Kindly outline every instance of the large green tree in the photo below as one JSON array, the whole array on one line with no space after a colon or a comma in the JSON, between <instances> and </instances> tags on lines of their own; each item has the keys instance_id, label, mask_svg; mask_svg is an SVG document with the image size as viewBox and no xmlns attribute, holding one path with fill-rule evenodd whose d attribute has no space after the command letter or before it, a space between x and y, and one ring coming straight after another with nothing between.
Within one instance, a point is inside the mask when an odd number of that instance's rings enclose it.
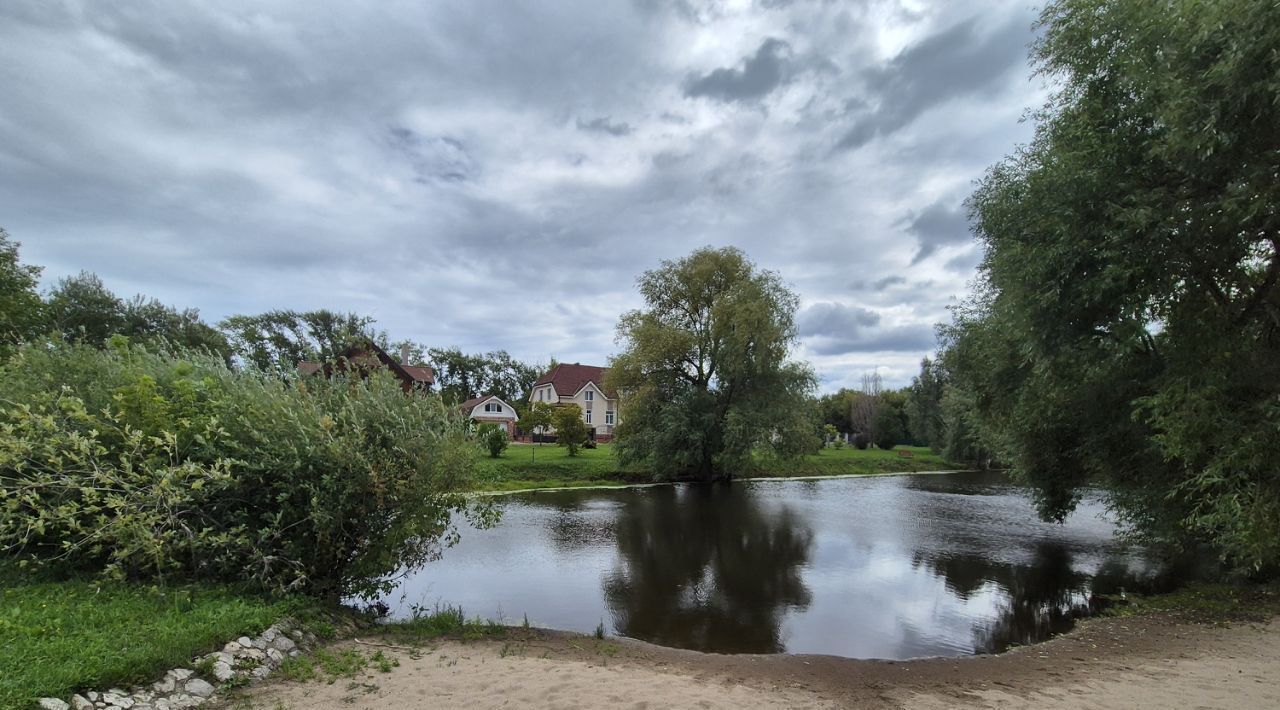
<instances>
[{"instance_id":1,"label":"large green tree","mask_svg":"<svg viewBox=\"0 0 1280 710\"><path fill-rule=\"evenodd\" d=\"M225 359L230 357L230 345L222 333L202 321L196 309L179 309L141 295L125 301L113 293L95 273L83 271L78 275L61 279L48 295L46 309L50 326L66 340L103 347L113 335L125 335L138 344L160 343L207 351Z\"/></svg>"},{"instance_id":2,"label":"large green tree","mask_svg":"<svg viewBox=\"0 0 1280 710\"><path fill-rule=\"evenodd\" d=\"M815 449L818 445L812 395L816 383L809 366L786 359L797 337L794 321L797 299L775 273L757 268L740 250L705 248L642 275L638 285L646 307L623 315L617 330L625 351L611 360L606 384L621 393L621 422L617 428L615 447L623 463L642 462L661 476L725 479L752 466L753 453L762 447L787 457Z\"/></svg>"},{"instance_id":3,"label":"large green tree","mask_svg":"<svg viewBox=\"0 0 1280 710\"><path fill-rule=\"evenodd\" d=\"M302 360L336 361L349 347L357 342L371 340L384 348L389 346L386 333L374 330L374 318L353 313L343 313L321 309L312 311L274 310L255 315L234 315L219 322L219 328L227 335L236 358L264 370L282 369L291 372Z\"/></svg>"},{"instance_id":4,"label":"large green tree","mask_svg":"<svg viewBox=\"0 0 1280 710\"><path fill-rule=\"evenodd\" d=\"M0 227L0 358L7 357L15 345L39 333L45 325L42 301L37 291L38 281L41 271L40 267L21 263L19 259L19 243L12 241L4 229Z\"/></svg>"},{"instance_id":5,"label":"large green tree","mask_svg":"<svg viewBox=\"0 0 1280 710\"><path fill-rule=\"evenodd\" d=\"M982 440L1033 486L1043 515L1060 519L1074 508L1084 485L1107 484L1113 506L1140 530L1168 539L1209 541L1243 570L1260 571L1280 565L1280 390L1280 148L1280 4L1270 0L1221 0L1215 3L1060 0L1045 8L1033 58L1057 89L1038 115L1034 141L991 169L969 202L975 228L986 250L978 290L946 333L948 364L968 400L958 399Z\"/></svg>"},{"instance_id":6,"label":"large green tree","mask_svg":"<svg viewBox=\"0 0 1280 710\"><path fill-rule=\"evenodd\" d=\"M471 354L464 353L457 347L428 349L427 355L436 373L438 390L446 400L460 402L478 396L494 395L511 403L526 400L533 384L545 369L536 365L519 361L503 350Z\"/></svg>"}]
</instances>

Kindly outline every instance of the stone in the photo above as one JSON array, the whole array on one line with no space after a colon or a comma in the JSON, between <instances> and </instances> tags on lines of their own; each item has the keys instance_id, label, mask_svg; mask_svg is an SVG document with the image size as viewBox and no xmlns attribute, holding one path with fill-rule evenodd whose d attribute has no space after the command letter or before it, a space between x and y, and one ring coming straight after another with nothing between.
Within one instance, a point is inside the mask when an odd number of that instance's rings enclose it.
<instances>
[{"instance_id":1,"label":"stone","mask_svg":"<svg viewBox=\"0 0 1280 710\"><path fill-rule=\"evenodd\" d=\"M193 670L180 668L171 670L167 673L179 681L185 680L192 677L195 673Z\"/></svg>"},{"instance_id":2,"label":"stone","mask_svg":"<svg viewBox=\"0 0 1280 710\"><path fill-rule=\"evenodd\" d=\"M256 638L252 640L252 644L253 648L261 650L266 650L267 646L266 642L261 638Z\"/></svg>"},{"instance_id":3,"label":"stone","mask_svg":"<svg viewBox=\"0 0 1280 710\"><path fill-rule=\"evenodd\" d=\"M86 697L92 702L96 702L100 700L100 694L95 691L91 691L86 693Z\"/></svg>"},{"instance_id":4,"label":"stone","mask_svg":"<svg viewBox=\"0 0 1280 710\"><path fill-rule=\"evenodd\" d=\"M236 639L236 643L245 648L253 647L253 642L247 636L243 636Z\"/></svg>"},{"instance_id":5,"label":"stone","mask_svg":"<svg viewBox=\"0 0 1280 710\"><path fill-rule=\"evenodd\" d=\"M70 705L73 710L87 710L94 707L93 702L82 695L77 694L72 697Z\"/></svg>"},{"instance_id":6,"label":"stone","mask_svg":"<svg viewBox=\"0 0 1280 710\"><path fill-rule=\"evenodd\" d=\"M280 634L278 630L273 626L264 631L260 638L265 644L272 644Z\"/></svg>"},{"instance_id":7,"label":"stone","mask_svg":"<svg viewBox=\"0 0 1280 710\"><path fill-rule=\"evenodd\" d=\"M272 669L268 666L262 665L263 666L258 666L252 669L251 673L253 677L260 679L268 677L270 674Z\"/></svg>"},{"instance_id":8,"label":"stone","mask_svg":"<svg viewBox=\"0 0 1280 710\"><path fill-rule=\"evenodd\" d=\"M267 662L273 665L278 665L284 661L284 655L278 650L274 648L270 648L266 650Z\"/></svg>"},{"instance_id":9,"label":"stone","mask_svg":"<svg viewBox=\"0 0 1280 710\"><path fill-rule=\"evenodd\" d=\"M231 664L219 661L213 665L213 677L220 682L225 682L234 677L234 671Z\"/></svg>"},{"instance_id":10,"label":"stone","mask_svg":"<svg viewBox=\"0 0 1280 710\"><path fill-rule=\"evenodd\" d=\"M265 660L266 654L261 650L253 648L247 649L238 656L241 658L247 658L259 662Z\"/></svg>"},{"instance_id":11,"label":"stone","mask_svg":"<svg viewBox=\"0 0 1280 710\"><path fill-rule=\"evenodd\" d=\"M166 675L162 680L157 682L152 685L153 690L158 694L171 693L176 689L176 679L170 675Z\"/></svg>"},{"instance_id":12,"label":"stone","mask_svg":"<svg viewBox=\"0 0 1280 710\"><path fill-rule=\"evenodd\" d=\"M47 697L39 700L38 705L43 710L70 710L70 705L64 701L57 698Z\"/></svg>"},{"instance_id":13,"label":"stone","mask_svg":"<svg viewBox=\"0 0 1280 710\"><path fill-rule=\"evenodd\" d=\"M161 698L155 701L155 710L171 710L171 706L167 698Z\"/></svg>"},{"instance_id":14,"label":"stone","mask_svg":"<svg viewBox=\"0 0 1280 710\"><path fill-rule=\"evenodd\" d=\"M296 649L288 651L288 656L292 658L297 657L300 655L300 651Z\"/></svg>"},{"instance_id":15,"label":"stone","mask_svg":"<svg viewBox=\"0 0 1280 710\"><path fill-rule=\"evenodd\" d=\"M273 641L273 646L280 651L286 652L296 649L296 643L286 636L281 635Z\"/></svg>"},{"instance_id":16,"label":"stone","mask_svg":"<svg viewBox=\"0 0 1280 710\"><path fill-rule=\"evenodd\" d=\"M222 650L225 652L233 655L242 650L244 646L236 641L232 641L227 643Z\"/></svg>"},{"instance_id":17,"label":"stone","mask_svg":"<svg viewBox=\"0 0 1280 710\"><path fill-rule=\"evenodd\" d=\"M193 696L204 698L211 696L215 692L215 688L205 680L198 678L192 678L185 683L184 688L185 692Z\"/></svg>"},{"instance_id":18,"label":"stone","mask_svg":"<svg viewBox=\"0 0 1280 710\"><path fill-rule=\"evenodd\" d=\"M102 699L109 707L114 706L126 708L125 703L128 702L131 707L132 701L127 698L127 694L114 689L105 692Z\"/></svg>"}]
</instances>

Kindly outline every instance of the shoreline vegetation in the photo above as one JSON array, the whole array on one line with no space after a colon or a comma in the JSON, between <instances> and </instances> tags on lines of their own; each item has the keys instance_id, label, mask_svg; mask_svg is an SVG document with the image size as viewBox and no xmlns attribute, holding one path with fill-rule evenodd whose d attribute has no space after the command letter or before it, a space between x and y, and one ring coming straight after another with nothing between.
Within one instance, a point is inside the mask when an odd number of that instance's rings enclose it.
<instances>
[{"instance_id":1,"label":"shoreline vegetation","mask_svg":"<svg viewBox=\"0 0 1280 710\"><path fill-rule=\"evenodd\" d=\"M650 484L686 482L678 477L673 480L659 479L644 468L619 465L610 444L605 443L594 449L582 449L577 456L569 456L563 448L550 445L524 444L510 446L499 458L482 457L478 462L471 493L505 493L550 489L623 487ZM948 461L927 447L901 446L892 450L825 447L818 453L791 460L768 459L758 461L753 469L733 478L739 481L778 479L812 479L971 470L970 467ZM900 451L910 452L910 456L903 456Z\"/></svg>"}]
</instances>

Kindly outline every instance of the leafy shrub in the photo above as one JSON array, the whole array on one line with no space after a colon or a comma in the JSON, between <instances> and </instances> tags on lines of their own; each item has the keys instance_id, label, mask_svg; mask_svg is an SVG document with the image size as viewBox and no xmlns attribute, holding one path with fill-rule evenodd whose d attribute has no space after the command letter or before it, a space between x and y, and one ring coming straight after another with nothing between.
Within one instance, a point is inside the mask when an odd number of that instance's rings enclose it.
<instances>
[{"instance_id":1,"label":"leafy shrub","mask_svg":"<svg viewBox=\"0 0 1280 710\"><path fill-rule=\"evenodd\" d=\"M864 432L857 432L853 438L853 443L856 448L860 450L866 450L871 443L871 439L870 435Z\"/></svg>"},{"instance_id":2,"label":"leafy shrub","mask_svg":"<svg viewBox=\"0 0 1280 710\"><path fill-rule=\"evenodd\" d=\"M570 456L577 456L580 448L589 436L589 431L582 417L581 408L573 404L557 406L552 414L552 424L555 428L558 445L566 447Z\"/></svg>"},{"instance_id":3,"label":"leafy shrub","mask_svg":"<svg viewBox=\"0 0 1280 710\"><path fill-rule=\"evenodd\" d=\"M491 423L485 423L478 430L478 439L491 458L498 458L508 448L510 441L506 429Z\"/></svg>"},{"instance_id":4,"label":"leafy shrub","mask_svg":"<svg viewBox=\"0 0 1280 710\"><path fill-rule=\"evenodd\" d=\"M475 453L461 425L434 396L406 396L392 377L379 374L366 380L312 379L297 384L255 371L232 371L218 357L189 353L149 352L116 338L107 350L56 342L25 346L0 371L0 551L29 564L72 570L100 570L118 578L174 576L249 583L260 588L324 595L370 596L389 587L391 574L421 565L457 539L452 514L464 511L485 523L487 512L469 507L460 493L474 467Z\"/></svg>"}]
</instances>

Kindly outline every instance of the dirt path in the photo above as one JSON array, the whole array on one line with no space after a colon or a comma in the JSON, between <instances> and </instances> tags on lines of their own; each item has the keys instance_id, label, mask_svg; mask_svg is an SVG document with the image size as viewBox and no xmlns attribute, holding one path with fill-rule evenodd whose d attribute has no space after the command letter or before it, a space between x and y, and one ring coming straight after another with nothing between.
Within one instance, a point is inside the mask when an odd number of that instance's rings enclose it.
<instances>
[{"instance_id":1,"label":"dirt path","mask_svg":"<svg viewBox=\"0 0 1280 710\"><path fill-rule=\"evenodd\" d=\"M862 661L822 656L728 656L667 649L625 640L600 640L555 632L513 630L509 639L468 642L444 641L417 650L380 648L401 664L385 674L373 669L354 679L342 678L331 684L278 682L256 688L228 706L264 708L615 708L1064 708L1280 708L1280 619L1265 625L1238 624L1225 629L1154 617L1095 620L1054 641L996 656L902 662ZM380 647L347 642L367 653Z\"/></svg>"}]
</instances>

